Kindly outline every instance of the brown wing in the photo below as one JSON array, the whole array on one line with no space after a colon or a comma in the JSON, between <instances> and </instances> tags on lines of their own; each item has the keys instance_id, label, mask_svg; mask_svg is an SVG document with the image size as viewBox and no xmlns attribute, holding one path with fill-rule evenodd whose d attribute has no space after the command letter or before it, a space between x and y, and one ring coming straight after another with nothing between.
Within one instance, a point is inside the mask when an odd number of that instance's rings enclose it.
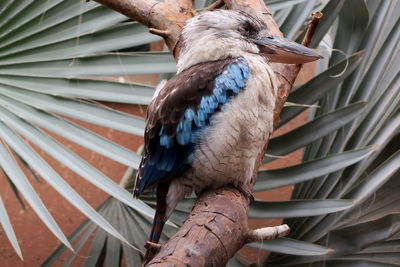
<instances>
[{"instance_id":1,"label":"brown wing","mask_svg":"<svg viewBox=\"0 0 400 267\"><path fill-rule=\"evenodd\" d=\"M180 120L188 108L194 108L198 106L203 96L211 95L214 88L215 79L222 71L226 65L234 61L234 59L230 59L201 63L193 66L171 78L159 92L157 96L150 103L147 110L147 118L144 139L144 155L138 170L134 194L138 195L142 190L137 191L140 187L141 181L144 175L144 168L149 158L156 153L157 144L159 141L159 131L163 125L166 135L173 136Z\"/></svg>"}]
</instances>

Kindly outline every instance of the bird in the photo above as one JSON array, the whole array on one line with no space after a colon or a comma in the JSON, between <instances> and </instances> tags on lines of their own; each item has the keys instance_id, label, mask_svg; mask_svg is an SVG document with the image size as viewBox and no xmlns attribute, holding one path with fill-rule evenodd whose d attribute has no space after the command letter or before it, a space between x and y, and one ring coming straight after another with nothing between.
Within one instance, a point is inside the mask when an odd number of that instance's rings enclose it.
<instances>
[{"instance_id":1,"label":"bird","mask_svg":"<svg viewBox=\"0 0 400 267\"><path fill-rule=\"evenodd\" d=\"M138 170L133 195L138 198L145 189L156 187L156 212L151 233L148 243L158 243L163 227L180 200L194 192L199 195L205 190L218 188L227 185L232 185L246 193L249 184L253 182L253 173L260 150L268 140L270 134L273 130L273 114L277 92L277 86L274 72L271 67L272 62L299 64L316 60L321 57L318 53L297 43L272 34L265 23L250 12L220 9L201 12L189 20L183 28L180 39L182 46L177 64L177 74L156 91L148 107L144 139L144 153ZM145 257L148 262L155 254L149 247Z\"/></svg>"}]
</instances>

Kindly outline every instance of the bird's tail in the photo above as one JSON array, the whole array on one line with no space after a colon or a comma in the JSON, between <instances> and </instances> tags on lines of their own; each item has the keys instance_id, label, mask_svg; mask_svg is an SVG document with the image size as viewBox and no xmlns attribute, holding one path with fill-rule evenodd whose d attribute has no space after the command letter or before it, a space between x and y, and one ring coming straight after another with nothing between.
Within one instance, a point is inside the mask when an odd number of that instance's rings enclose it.
<instances>
[{"instance_id":1,"label":"bird's tail","mask_svg":"<svg viewBox=\"0 0 400 267\"><path fill-rule=\"evenodd\" d=\"M154 217L153 224L149 240L146 245L147 250L145 256L145 263L147 263L158 253L158 249L156 245L158 243L162 233L164 225L167 219L166 216L166 198L168 191L169 185L169 181L168 184L163 183L158 184L157 189L157 199L156 212Z\"/></svg>"}]
</instances>

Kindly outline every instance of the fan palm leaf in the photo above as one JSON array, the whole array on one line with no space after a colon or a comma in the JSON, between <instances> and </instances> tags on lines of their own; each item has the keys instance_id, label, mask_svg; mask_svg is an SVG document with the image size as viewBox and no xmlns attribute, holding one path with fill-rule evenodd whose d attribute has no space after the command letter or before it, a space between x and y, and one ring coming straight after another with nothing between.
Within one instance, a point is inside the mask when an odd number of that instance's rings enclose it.
<instances>
[{"instance_id":1,"label":"fan palm leaf","mask_svg":"<svg viewBox=\"0 0 400 267\"><path fill-rule=\"evenodd\" d=\"M50 131L130 167L124 179L131 181L138 164L138 155L70 121L68 117L112 128L132 134L142 135L144 124L143 119L94 104L88 100L109 101L130 104L149 104L154 87L132 83L127 84L100 80L95 77L153 73L174 73L175 65L172 56L163 52L121 53L112 51L159 40L159 37L148 34L146 28L134 22L124 22L126 18L97 4L72 1L53 1L49 4L35 5L37 1L15 1L9 0L0 11L0 103L2 148L5 152L0 162L10 181L24 197L30 196L32 200L27 202L41 210L44 223L53 226L53 231L66 245L58 248L43 265L49 266L61 256L71 242L77 252L90 243L87 267L97 264L120 265L123 259L128 266L140 266L140 253L129 245L142 249L150 228L150 217L156 200L150 191L140 200L131 200L129 193L43 131ZM385 0L379 8L374 1L273 0L267 3L286 36L294 39L305 26L308 15L315 10L323 10L324 14L311 45L319 48L326 58L317 65L317 76L295 89L287 100L296 104L284 107L278 129L305 110L309 112L309 122L287 133L271 139L264 163L274 161L277 156L283 156L298 149L304 149L302 164L274 170L261 170L255 188L257 192L296 184L290 201L280 202L256 201L250 212L250 218L284 218L292 228L291 237L248 246L273 252L268 258L268 264L279 265L333 264L385 266L394 260L399 249L398 182L395 178L399 173L399 136L400 116L399 111L400 93L398 60L400 56L398 47L400 32L400 4L392 0ZM89 218L66 239L56 226L35 192L31 192L26 178L18 166L19 157L43 177L59 177L48 181L66 198L68 185L34 151L25 140L33 143L80 175L111 195L92 215L87 212ZM194 198L189 198L178 205L163 236L165 241L184 220L191 208ZM0 221L16 251L20 251L4 207L0 201ZM243 257L238 255L229 265L242 267ZM196 8L201 9L214 1L196 1ZM76 206L83 212L84 200L76 200ZM71 253L65 265L73 263L76 254ZM353 243L344 238L350 235ZM368 229L378 229L369 234Z\"/></svg>"}]
</instances>

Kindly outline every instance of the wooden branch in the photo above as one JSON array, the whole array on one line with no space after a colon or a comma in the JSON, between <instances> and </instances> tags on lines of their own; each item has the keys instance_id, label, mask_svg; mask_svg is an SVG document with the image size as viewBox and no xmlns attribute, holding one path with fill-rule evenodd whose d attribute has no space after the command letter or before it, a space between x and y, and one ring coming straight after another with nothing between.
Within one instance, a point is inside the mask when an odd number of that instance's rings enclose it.
<instances>
[{"instance_id":1,"label":"wooden branch","mask_svg":"<svg viewBox=\"0 0 400 267\"><path fill-rule=\"evenodd\" d=\"M137 0L133 1L127 0L97 0L96 2L100 3L112 9L113 9L130 18L137 21L142 24L148 27L154 25L154 14L153 9L160 3L154 0Z\"/></svg>"},{"instance_id":2,"label":"wooden branch","mask_svg":"<svg viewBox=\"0 0 400 267\"><path fill-rule=\"evenodd\" d=\"M254 230L249 230L247 234L247 238L246 243L259 242L261 242L267 240L275 239L286 236L290 233L290 229L288 225L284 224L285 225L281 225L273 227L266 227Z\"/></svg>"},{"instance_id":3,"label":"wooden branch","mask_svg":"<svg viewBox=\"0 0 400 267\"><path fill-rule=\"evenodd\" d=\"M153 28L149 28L149 32L153 34L158 35L164 38L168 38L171 34L171 31L167 30L160 30Z\"/></svg>"},{"instance_id":4,"label":"wooden branch","mask_svg":"<svg viewBox=\"0 0 400 267\"><path fill-rule=\"evenodd\" d=\"M182 28L185 24L186 20L194 16L196 12L194 8L194 0L165 0L164 2L160 2L153 0L95 0L95 1L119 12L132 19L158 32L169 31L170 34L162 36L171 52L174 52L179 39Z\"/></svg>"},{"instance_id":5,"label":"wooden branch","mask_svg":"<svg viewBox=\"0 0 400 267\"><path fill-rule=\"evenodd\" d=\"M318 11L312 14L312 18L307 28L306 33L301 43L302 45L306 46L310 45L312 37L313 36L321 18L322 18L323 14L320 12Z\"/></svg>"},{"instance_id":6,"label":"wooden branch","mask_svg":"<svg viewBox=\"0 0 400 267\"><path fill-rule=\"evenodd\" d=\"M273 64L274 70L277 77L279 81L278 84L278 96L274 112L274 124L277 124L279 121L279 115L290 92L294 82L302 66L303 65L293 65L277 64ZM312 14L312 19L308 25L306 33L301 43L302 45L307 46L309 45L317 27L320 19L322 18L322 12L316 12Z\"/></svg>"},{"instance_id":7,"label":"wooden branch","mask_svg":"<svg viewBox=\"0 0 400 267\"><path fill-rule=\"evenodd\" d=\"M155 256L151 262L145 266L150 267L181 266L224 266L235 253L247 243L275 238L287 235L289 232L289 227L285 225L274 227L269 227L256 230L250 230L247 226L247 216L248 208L247 199L235 188L229 187L225 187L214 191L210 191L206 192L200 196L188 218L180 229L167 243L163 245L161 251Z\"/></svg>"},{"instance_id":8,"label":"wooden branch","mask_svg":"<svg viewBox=\"0 0 400 267\"><path fill-rule=\"evenodd\" d=\"M198 199L190 215L178 232L165 244L161 248L158 254L146 266L224 266L231 257L246 243L279 237L288 234L290 228L286 225L250 230L247 225L248 199L237 188L226 187L203 193ZM162 36L176 60L178 59L180 47L179 39L181 30L186 20L192 17L195 13L193 0L166 0L162 2L157 2L153 0L96 0L96 1L116 10L135 20L149 27L151 32ZM276 80L278 91L274 113L274 123L278 122L280 113L302 65L293 65L273 63L272 66L276 75ZM265 5L263 0L222 0L228 9L243 10L254 13L266 22L268 29L276 35L282 36L270 12ZM308 44L318 23L318 16L314 16L306 33L304 43ZM256 176L267 146L267 144L259 151L258 160L253 171L253 178ZM221 6L223 2L219 1L216 5L211 5L208 9L214 9ZM147 244L151 247L160 247L154 244Z\"/></svg>"}]
</instances>

